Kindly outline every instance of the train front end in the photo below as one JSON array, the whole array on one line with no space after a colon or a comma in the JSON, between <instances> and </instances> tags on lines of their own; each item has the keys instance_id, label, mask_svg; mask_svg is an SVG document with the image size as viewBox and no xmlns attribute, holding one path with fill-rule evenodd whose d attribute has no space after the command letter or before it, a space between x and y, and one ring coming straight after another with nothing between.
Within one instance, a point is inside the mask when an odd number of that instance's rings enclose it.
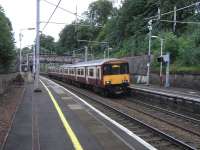
<instances>
[{"instance_id":1,"label":"train front end","mask_svg":"<svg viewBox=\"0 0 200 150\"><path fill-rule=\"evenodd\" d=\"M103 84L106 92L117 94L128 93L128 87L130 83L129 66L128 62L124 61L112 61L103 65Z\"/></svg>"}]
</instances>

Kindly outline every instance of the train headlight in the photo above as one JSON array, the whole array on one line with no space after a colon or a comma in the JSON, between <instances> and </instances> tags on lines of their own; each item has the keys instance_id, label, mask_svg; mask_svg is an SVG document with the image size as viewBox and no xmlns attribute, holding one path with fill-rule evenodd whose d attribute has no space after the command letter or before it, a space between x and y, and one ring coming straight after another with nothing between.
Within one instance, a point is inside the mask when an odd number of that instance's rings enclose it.
<instances>
[{"instance_id":1,"label":"train headlight","mask_svg":"<svg viewBox=\"0 0 200 150\"><path fill-rule=\"evenodd\" d=\"M105 81L105 84L111 84L111 81Z\"/></svg>"}]
</instances>

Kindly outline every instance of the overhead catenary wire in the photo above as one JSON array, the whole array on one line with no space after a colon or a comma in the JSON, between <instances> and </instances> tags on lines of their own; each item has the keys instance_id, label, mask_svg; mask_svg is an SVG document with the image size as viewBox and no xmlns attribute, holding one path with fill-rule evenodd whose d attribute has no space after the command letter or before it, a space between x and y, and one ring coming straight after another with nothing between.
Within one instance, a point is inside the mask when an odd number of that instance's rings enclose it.
<instances>
[{"instance_id":1,"label":"overhead catenary wire","mask_svg":"<svg viewBox=\"0 0 200 150\"><path fill-rule=\"evenodd\" d=\"M79 24L81 23L77 24L72 23L74 24L70 24L62 22L49 22L49 24L64 25L62 24L66 25L70 25L79 26L87 27L91 27L91 25L89 24ZM39 23L48 23L46 21L42 21ZM100 25L97 26L93 26L98 28L99 27L100 28L104 26L98 26Z\"/></svg>"},{"instance_id":2,"label":"overhead catenary wire","mask_svg":"<svg viewBox=\"0 0 200 150\"><path fill-rule=\"evenodd\" d=\"M187 24L200 24L200 22L196 22L184 21L177 21L163 20L159 20L162 22L167 22L172 23L176 22L174 23Z\"/></svg>"},{"instance_id":3,"label":"overhead catenary wire","mask_svg":"<svg viewBox=\"0 0 200 150\"><path fill-rule=\"evenodd\" d=\"M59 6L59 4L60 4L62 0L59 0L59 1L54 10L50 16L48 20L44 26L42 30L42 33L44 31L51 19Z\"/></svg>"},{"instance_id":4,"label":"overhead catenary wire","mask_svg":"<svg viewBox=\"0 0 200 150\"><path fill-rule=\"evenodd\" d=\"M189 8L197 5L198 4L200 4L200 2L195 2L197 3L194 3L190 5L177 9L176 8L176 12ZM174 10L161 14L160 15L160 16L164 16L169 14L174 13ZM156 15L151 17L145 18L145 20L149 20L155 18L157 18L159 15Z\"/></svg>"},{"instance_id":5,"label":"overhead catenary wire","mask_svg":"<svg viewBox=\"0 0 200 150\"><path fill-rule=\"evenodd\" d=\"M84 19L85 19L85 18L75 13L62 7L58 6L58 8L66 12L76 16L77 15L77 17ZM55 6L57 5L53 3L46 0L41 0L53 6Z\"/></svg>"}]
</instances>

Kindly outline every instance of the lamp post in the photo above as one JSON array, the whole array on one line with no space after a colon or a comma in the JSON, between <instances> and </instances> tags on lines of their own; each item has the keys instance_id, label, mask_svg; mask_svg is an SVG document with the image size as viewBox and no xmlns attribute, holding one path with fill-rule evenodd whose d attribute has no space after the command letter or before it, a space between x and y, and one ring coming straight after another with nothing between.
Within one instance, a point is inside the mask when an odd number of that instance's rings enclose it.
<instances>
[{"instance_id":1,"label":"lamp post","mask_svg":"<svg viewBox=\"0 0 200 150\"><path fill-rule=\"evenodd\" d=\"M29 30L35 30L35 28L22 28L24 29L20 29L19 37L20 45L20 58L19 67L20 75L22 71L21 70L21 63L22 59L21 55L22 49L22 38L23 36L22 31Z\"/></svg>"},{"instance_id":2,"label":"lamp post","mask_svg":"<svg viewBox=\"0 0 200 150\"><path fill-rule=\"evenodd\" d=\"M110 46L108 49L108 60L110 57L110 52L112 49Z\"/></svg>"},{"instance_id":3,"label":"lamp post","mask_svg":"<svg viewBox=\"0 0 200 150\"><path fill-rule=\"evenodd\" d=\"M147 84L146 82L147 86L149 86L150 74L150 70L151 56L151 44L152 30L152 21L151 19L148 23L149 35L149 44L148 55L147 70Z\"/></svg>"},{"instance_id":4,"label":"lamp post","mask_svg":"<svg viewBox=\"0 0 200 150\"><path fill-rule=\"evenodd\" d=\"M160 53L160 56L164 55L163 54L163 41L165 40L157 36L152 36L152 38L156 38L160 40L161 46L160 51L161 49ZM160 85L164 84L163 83L162 69L163 62L161 60L160 65Z\"/></svg>"},{"instance_id":5,"label":"lamp post","mask_svg":"<svg viewBox=\"0 0 200 150\"><path fill-rule=\"evenodd\" d=\"M34 85L34 92L41 92L41 90L39 88L39 78L40 66L39 57L40 41L40 0L36 0L36 58L35 56L36 60L36 69L35 67L36 75Z\"/></svg>"}]
</instances>

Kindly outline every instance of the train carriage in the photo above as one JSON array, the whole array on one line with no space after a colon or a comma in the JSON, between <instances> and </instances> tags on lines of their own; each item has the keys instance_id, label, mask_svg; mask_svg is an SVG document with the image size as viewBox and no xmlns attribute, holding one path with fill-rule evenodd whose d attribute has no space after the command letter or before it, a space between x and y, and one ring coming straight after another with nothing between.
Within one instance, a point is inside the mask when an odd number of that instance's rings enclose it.
<instances>
[{"instance_id":1,"label":"train carriage","mask_svg":"<svg viewBox=\"0 0 200 150\"><path fill-rule=\"evenodd\" d=\"M71 82L84 85L91 87L97 92L102 92L102 91L106 94L111 93L115 93L119 94L120 93L127 92L127 89L129 85L130 80L129 71L129 66L127 61L119 59L102 59L100 60L99 60L84 62L73 64L69 64L61 66L60 69L49 69L49 72L48 72L50 76L56 76L60 78L65 81ZM54 71L56 70L57 72Z\"/></svg>"}]
</instances>

